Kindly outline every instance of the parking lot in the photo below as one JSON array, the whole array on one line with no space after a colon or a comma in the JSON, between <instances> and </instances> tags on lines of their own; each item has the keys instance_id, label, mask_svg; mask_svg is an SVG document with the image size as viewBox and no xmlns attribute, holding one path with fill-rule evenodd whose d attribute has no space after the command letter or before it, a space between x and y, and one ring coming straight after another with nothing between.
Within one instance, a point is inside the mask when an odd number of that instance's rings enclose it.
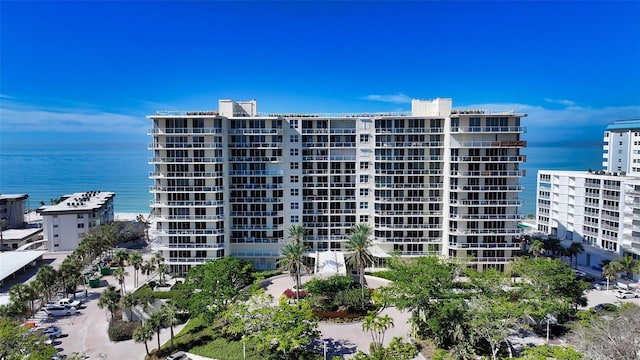
<instances>
[{"instance_id":1,"label":"parking lot","mask_svg":"<svg viewBox=\"0 0 640 360\"><path fill-rule=\"evenodd\" d=\"M640 307L640 298L628 299L620 299L615 297L615 289L605 290L598 290L592 289L587 291L588 304L586 308L591 308L599 304L604 303L610 303L614 304L619 305L623 303L630 302L634 303Z\"/></svg>"}]
</instances>

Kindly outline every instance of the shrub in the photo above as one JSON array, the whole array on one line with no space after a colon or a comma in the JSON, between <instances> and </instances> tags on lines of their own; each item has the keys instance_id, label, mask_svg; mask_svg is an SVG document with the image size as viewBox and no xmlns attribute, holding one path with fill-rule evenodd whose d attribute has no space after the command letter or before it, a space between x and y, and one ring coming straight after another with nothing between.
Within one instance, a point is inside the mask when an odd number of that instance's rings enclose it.
<instances>
[{"instance_id":1,"label":"shrub","mask_svg":"<svg viewBox=\"0 0 640 360\"><path fill-rule=\"evenodd\" d=\"M335 275L325 279L320 279L316 278L312 279L304 284L308 292L313 295L320 294L332 296L340 291L349 289L355 287L356 283L348 276L339 275Z\"/></svg>"},{"instance_id":2,"label":"shrub","mask_svg":"<svg viewBox=\"0 0 640 360\"><path fill-rule=\"evenodd\" d=\"M116 321L111 323L110 321L108 331L109 339L114 342L128 340L132 339L133 334L135 330L141 326L140 322L136 321L130 322Z\"/></svg>"},{"instance_id":3,"label":"shrub","mask_svg":"<svg viewBox=\"0 0 640 360\"><path fill-rule=\"evenodd\" d=\"M288 299L296 298L296 292L290 289L286 289L283 293ZM298 297L301 298L301 299L306 297L307 296L307 292L304 290L300 290L298 293Z\"/></svg>"},{"instance_id":4,"label":"shrub","mask_svg":"<svg viewBox=\"0 0 640 360\"><path fill-rule=\"evenodd\" d=\"M334 299L333 304L339 309L343 309L349 312L363 310L363 302L361 289L357 288L352 288L354 289L343 290L336 293ZM364 304L369 304L371 296L369 291L364 291Z\"/></svg>"}]
</instances>

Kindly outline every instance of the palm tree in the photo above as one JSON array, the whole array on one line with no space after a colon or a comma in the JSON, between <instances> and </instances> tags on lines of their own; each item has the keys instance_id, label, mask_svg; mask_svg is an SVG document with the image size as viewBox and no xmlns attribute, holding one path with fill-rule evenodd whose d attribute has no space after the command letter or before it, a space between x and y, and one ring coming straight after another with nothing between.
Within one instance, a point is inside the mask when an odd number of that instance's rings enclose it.
<instances>
[{"instance_id":1,"label":"palm tree","mask_svg":"<svg viewBox=\"0 0 640 360\"><path fill-rule=\"evenodd\" d=\"M147 276L151 274L155 271L155 266L153 261L151 260L153 259L148 259L146 262L145 260L141 266L141 273Z\"/></svg>"},{"instance_id":2,"label":"palm tree","mask_svg":"<svg viewBox=\"0 0 640 360\"><path fill-rule=\"evenodd\" d=\"M113 274L114 276L117 280L121 288L121 293L125 295L126 289L125 281L126 277L130 274L122 267L118 267L114 272Z\"/></svg>"},{"instance_id":3,"label":"palm tree","mask_svg":"<svg viewBox=\"0 0 640 360\"><path fill-rule=\"evenodd\" d=\"M299 243L303 243L307 230L304 226L300 224L295 224L297 225L292 225L289 229L289 236L294 242Z\"/></svg>"},{"instance_id":4,"label":"palm tree","mask_svg":"<svg viewBox=\"0 0 640 360\"><path fill-rule=\"evenodd\" d=\"M145 323L145 324L134 331L133 336L134 342L139 343L144 342L147 355L150 355L149 350L147 342L153 339L154 331L155 330Z\"/></svg>"},{"instance_id":5,"label":"palm tree","mask_svg":"<svg viewBox=\"0 0 640 360\"><path fill-rule=\"evenodd\" d=\"M56 284L57 277L57 273L54 268L47 264L41 267L38 271L36 275L36 281L42 284L45 297L46 302L51 299L51 294Z\"/></svg>"},{"instance_id":6,"label":"palm tree","mask_svg":"<svg viewBox=\"0 0 640 360\"><path fill-rule=\"evenodd\" d=\"M166 325L170 325L171 347L172 349L174 346L174 326L179 324L179 320L177 316L178 310L174 304L169 302L162 304L160 311L164 318Z\"/></svg>"},{"instance_id":7,"label":"palm tree","mask_svg":"<svg viewBox=\"0 0 640 360\"><path fill-rule=\"evenodd\" d=\"M557 238L549 238L543 241L545 250L550 251L553 257L557 257L558 255L562 256L563 254L564 249L561 244L560 240Z\"/></svg>"},{"instance_id":8,"label":"palm tree","mask_svg":"<svg viewBox=\"0 0 640 360\"><path fill-rule=\"evenodd\" d=\"M131 322L133 318L132 309L134 307L140 305L140 300L138 296L134 293L126 293L121 299L121 306L129 310L129 319Z\"/></svg>"},{"instance_id":9,"label":"palm tree","mask_svg":"<svg viewBox=\"0 0 640 360\"><path fill-rule=\"evenodd\" d=\"M129 263L133 266L134 270L134 286L137 287L138 285L138 272L140 269L143 262L142 256L137 252L133 252L129 257Z\"/></svg>"},{"instance_id":10,"label":"palm tree","mask_svg":"<svg viewBox=\"0 0 640 360\"><path fill-rule=\"evenodd\" d=\"M303 243L291 242L284 245L281 250L281 256L278 262L281 267L288 272L295 279L296 287L296 300L299 300L299 293L301 286L301 279L300 279L302 268L306 268L302 260L305 252L307 249Z\"/></svg>"},{"instance_id":11,"label":"palm tree","mask_svg":"<svg viewBox=\"0 0 640 360\"><path fill-rule=\"evenodd\" d=\"M40 299L42 294L44 291L44 287L40 282L36 281L31 281L33 282L28 283L26 289L26 300L30 301L30 306L31 314L35 314L35 300Z\"/></svg>"},{"instance_id":12,"label":"palm tree","mask_svg":"<svg viewBox=\"0 0 640 360\"><path fill-rule=\"evenodd\" d=\"M24 305L29 298L30 289L28 285L23 283L19 283L12 286L9 291L10 300L15 303Z\"/></svg>"},{"instance_id":13,"label":"palm tree","mask_svg":"<svg viewBox=\"0 0 640 360\"><path fill-rule=\"evenodd\" d=\"M345 259L348 264L358 270L361 287L363 305L364 307L365 268L373 262L373 256L370 252L369 248L371 245L371 241L370 237L371 229L366 224L360 224L353 227L347 240L346 249L348 252Z\"/></svg>"},{"instance_id":14,"label":"palm tree","mask_svg":"<svg viewBox=\"0 0 640 360\"><path fill-rule=\"evenodd\" d=\"M535 239L531 244L531 245L528 250L528 252L532 254L535 257L537 257L544 253L545 249L545 245L541 240L537 239Z\"/></svg>"},{"instance_id":15,"label":"palm tree","mask_svg":"<svg viewBox=\"0 0 640 360\"><path fill-rule=\"evenodd\" d=\"M160 312L156 312L152 314L151 315L145 324L149 324L148 325L157 335L158 350L159 352L161 347L160 340L160 332L163 327L165 323L164 315Z\"/></svg>"},{"instance_id":16,"label":"palm tree","mask_svg":"<svg viewBox=\"0 0 640 360\"><path fill-rule=\"evenodd\" d=\"M634 259L628 255L623 257L616 259L609 264L617 272L621 273L625 273L627 286L632 278L635 272L640 272L640 261Z\"/></svg>"},{"instance_id":17,"label":"palm tree","mask_svg":"<svg viewBox=\"0 0 640 360\"><path fill-rule=\"evenodd\" d=\"M578 262L578 255L584 252L584 248L582 244L578 242L572 242L570 246L566 249L566 252L570 259L570 263L571 265L574 255L576 259L575 263L575 267L577 268Z\"/></svg>"},{"instance_id":18,"label":"palm tree","mask_svg":"<svg viewBox=\"0 0 640 360\"><path fill-rule=\"evenodd\" d=\"M115 320L115 314L118 307L120 296L116 291L115 287L113 285L109 285L107 289L104 290L101 294L97 305L100 309L105 308L109 310L111 314L111 321Z\"/></svg>"},{"instance_id":19,"label":"palm tree","mask_svg":"<svg viewBox=\"0 0 640 360\"><path fill-rule=\"evenodd\" d=\"M159 263L157 268L160 280L160 284L164 285L165 283L165 275L168 274L169 270L169 265L163 262Z\"/></svg>"},{"instance_id":20,"label":"palm tree","mask_svg":"<svg viewBox=\"0 0 640 360\"><path fill-rule=\"evenodd\" d=\"M124 266L124 262L129 258L129 254L123 249L120 249L116 251L113 256L113 261L119 265L120 266Z\"/></svg>"},{"instance_id":21,"label":"palm tree","mask_svg":"<svg viewBox=\"0 0 640 360\"><path fill-rule=\"evenodd\" d=\"M151 223L149 218L145 218L142 214L140 214L136 216L136 221L141 224L142 224L145 230L145 239L148 243L149 239L149 231L150 225Z\"/></svg>"},{"instance_id":22,"label":"palm tree","mask_svg":"<svg viewBox=\"0 0 640 360\"><path fill-rule=\"evenodd\" d=\"M370 311L368 315L366 316L362 326L363 331L367 331L371 333L373 342L372 344L374 349L380 349L383 347L385 332L390 328L394 326L393 319L389 315L379 316L377 312Z\"/></svg>"},{"instance_id":23,"label":"palm tree","mask_svg":"<svg viewBox=\"0 0 640 360\"><path fill-rule=\"evenodd\" d=\"M609 290L609 282L611 281L615 281L617 272L615 268L609 263L608 263L602 267L602 274L605 278L607 282L607 290Z\"/></svg>"}]
</instances>

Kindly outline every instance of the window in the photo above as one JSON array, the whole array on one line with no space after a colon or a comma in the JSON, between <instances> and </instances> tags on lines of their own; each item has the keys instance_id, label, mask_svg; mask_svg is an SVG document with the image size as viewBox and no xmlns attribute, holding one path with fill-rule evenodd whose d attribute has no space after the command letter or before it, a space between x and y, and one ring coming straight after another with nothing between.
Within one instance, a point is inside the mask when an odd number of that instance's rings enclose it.
<instances>
[{"instance_id":1,"label":"window","mask_svg":"<svg viewBox=\"0 0 640 360\"><path fill-rule=\"evenodd\" d=\"M369 135L367 134L361 134L360 137L360 142L363 143L368 143L369 141Z\"/></svg>"},{"instance_id":2,"label":"window","mask_svg":"<svg viewBox=\"0 0 640 360\"><path fill-rule=\"evenodd\" d=\"M293 156L298 156L298 149L296 148L292 149L290 149L290 155Z\"/></svg>"},{"instance_id":3,"label":"window","mask_svg":"<svg viewBox=\"0 0 640 360\"><path fill-rule=\"evenodd\" d=\"M299 163L297 162L291 162L290 165L290 169L295 170L295 169L299 169Z\"/></svg>"},{"instance_id":4,"label":"window","mask_svg":"<svg viewBox=\"0 0 640 360\"><path fill-rule=\"evenodd\" d=\"M291 221L289 222L294 223L298 223L299 221L299 216L296 215L292 215L290 219Z\"/></svg>"},{"instance_id":5,"label":"window","mask_svg":"<svg viewBox=\"0 0 640 360\"><path fill-rule=\"evenodd\" d=\"M290 195L293 196L299 196L299 189L290 189Z\"/></svg>"},{"instance_id":6,"label":"window","mask_svg":"<svg viewBox=\"0 0 640 360\"><path fill-rule=\"evenodd\" d=\"M368 183L369 181L369 176L367 175L360 175L360 183Z\"/></svg>"},{"instance_id":7,"label":"window","mask_svg":"<svg viewBox=\"0 0 640 360\"><path fill-rule=\"evenodd\" d=\"M290 142L295 143L299 142L299 138L298 135L290 135Z\"/></svg>"},{"instance_id":8,"label":"window","mask_svg":"<svg viewBox=\"0 0 640 360\"><path fill-rule=\"evenodd\" d=\"M369 220L369 216L367 215L360 215L359 220L360 223L368 223Z\"/></svg>"},{"instance_id":9,"label":"window","mask_svg":"<svg viewBox=\"0 0 640 360\"><path fill-rule=\"evenodd\" d=\"M77 228L82 229L85 227L84 224L85 223L79 223L78 225L77 223Z\"/></svg>"},{"instance_id":10,"label":"window","mask_svg":"<svg viewBox=\"0 0 640 360\"><path fill-rule=\"evenodd\" d=\"M360 169L362 170L369 169L369 162L360 162Z\"/></svg>"},{"instance_id":11,"label":"window","mask_svg":"<svg viewBox=\"0 0 640 360\"><path fill-rule=\"evenodd\" d=\"M297 119L295 120L290 120L290 128L297 128L298 126L298 121Z\"/></svg>"},{"instance_id":12,"label":"window","mask_svg":"<svg viewBox=\"0 0 640 360\"><path fill-rule=\"evenodd\" d=\"M297 176L291 176L290 178L290 182L293 183L298 183L299 181L299 177Z\"/></svg>"},{"instance_id":13,"label":"window","mask_svg":"<svg viewBox=\"0 0 640 360\"><path fill-rule=\"evenodd\" d=\"M368 209L368 202L360 202L359 206L361 210L362 209Z\"/></svg>"},{"instance_id":14,"label":"window","mask_svg":"<svg viewBox=\"0 0 640 360\"><path fill-rule=\"evenodd\" d=\"M360 196L369 196L369 189L360 189Z\"/></svg>"},{"instance_id":15,"label":"window","mask_svg":"<svg viewBox=\"0 0 640 360\"><path fill-rule=\"evenodd\" d=\"M77 214L77 219L83 219L84 217L84 215L82 214Z\"/></svg>"},{"instance_id":16,"label":"window","mask_svg":"<svg viewBox=\"0 0 640 360\"><path fill-rule=\"evenodd\" d=\"M53 227L54 228L58 228L59 225L58 224L54 224Z\"/></svg>"},{"instance_id":17,"label":"window","mask_svg":"<svg viewBox=\"0 0 640 360\"><path fill-rule=\"evenodd\" d=\"M299 203L297 202L293 202L290 204L290 208L293 210L295 210L299 209Z\"/></svg>"}]
</instances>

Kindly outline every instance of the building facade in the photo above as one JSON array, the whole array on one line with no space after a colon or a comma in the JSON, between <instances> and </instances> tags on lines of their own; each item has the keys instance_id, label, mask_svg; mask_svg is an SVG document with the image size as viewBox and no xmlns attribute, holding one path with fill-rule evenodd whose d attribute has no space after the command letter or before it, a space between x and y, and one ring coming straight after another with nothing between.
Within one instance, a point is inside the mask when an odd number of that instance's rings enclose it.
<instances>
[{"instance_id":1,"label":"building facade","mask_svg":"<svg viewBox=\"0 0 640 360\"><path fill-rule=\"evenodd\" d=\"M257 269L275 269L281 246L288 240L287 228L301 223L308 231L305 241L311 252L342 251L350 228L359 223L369 224L373 230L373 254L380 259L396 252L403 256L438 255L469 259L480 268L493 267L502 268L520 249L518 228L522 170L519 165L524 162L521 118L527 115L512 112L492 113L479 110L452 110L452 99L436 99L432 101L413 100L411 113L363 114L258 114L256 100L244 102L220 99L218 111L161 112L148 116L151 121L153 180L151 206L155 215L158 246L173 272L184 273L190 266L229 255L251 260Z\"/></svg>"},{"instance_id":2,"label":"building facade","mask_svg":"<svg viewBox=\"0 0 640 360\"><path fill-rule=\"evenodd\" d=\"M24 213L26 208L25 203L28 198L28 194L0 194L0 219L3 223L3 228L0 230L7 229L19 229L24 228L25 224L24 217Z\"/></svg>"},{"instance_id":3,"label":"building facade","mask_svg":"<svg viewBox=\"0 0 640 360\"><path fill-rule=\"evenodd\" d=\"M78 193L63 196L57 205L39 207L38 212L42 215L43 221L44 238L48 241L48 250L52 252L59 251L71 251L77 248L83 234L86 234L93 227L114 221L114 199L115 195L113 192L89 191L88 192Z\"/></svg>"},{"instance_id":4,"label":"building facade","mask_svg":"<svg viewBox=\"0 0 640 360\"><path fill-rule=\"evenodd\" d=\"M604 133L603 154L603 161L602 165L605 172L634 176L640 176L640 119L632 120L620 120L608 125Z\"/></svg>"}]
</instances>

